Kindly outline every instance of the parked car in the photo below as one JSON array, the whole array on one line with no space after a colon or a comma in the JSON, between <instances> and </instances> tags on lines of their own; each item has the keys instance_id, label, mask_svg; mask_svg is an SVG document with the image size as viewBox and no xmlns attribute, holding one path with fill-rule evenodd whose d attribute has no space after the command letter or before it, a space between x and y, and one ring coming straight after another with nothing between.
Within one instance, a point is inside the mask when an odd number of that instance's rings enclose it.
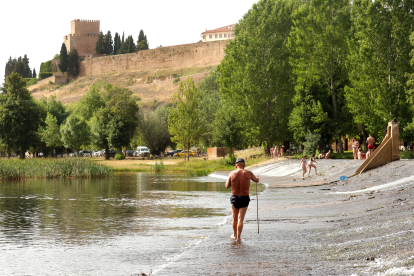
<instances>
[{"instance_id":1,"label":"parked car","mask_svg":"<svg viewBox=\"0 0 414 276\"><path fill-rule=\"evenodd\" d=\"M166 156L173 156L178 153L182 152L184 150L179 150L181 149L177 150L174 150L166 153Z\"/></svg>"},{"instance_id":2,"label":"parked car","mask_svg":"<svg viewBox=\"0 0 414 276\"><path fill-rule=\"evenodd\" d=\"M183 151L177 154L179 157L189 156L193 156L193 158L196 154L195 152L190 150L191 151L186 151L188 150L184 151Z\"/></svg>"},{"instance_id":3,"label":"parked car","mask_svg":"<svg viewBox=\"0 0 414 276\"><path fill-rule=\"evenodd\" d=\"M116 150L111 150L110 148L109 153L109 157L115 157L115 156L117 152ZM105 157L105 150L102 150L102 156Z\"/></svg>"},{"instance_id":4,"label":"parked car","mask_svg":"<svg viewBox=\"0 0 414 276\"><path fill-rule=\"evenodd\" d=\"M135 152L134 156L139 157L143 157L143 158L147 157L151 157L149 156L151 155L149 149L147 147L139 146Z\"/></svg>"},{"instance_id":5,"label":"parked car","mask_svg":"<svg viewBox=\"0 0 414 276\"><path fill-rule=\"evenodd\" d=\"M126 157L130 157L134 156L135 151L133 150L124 150L123 153Z\"/></svg>"}]
</instances>

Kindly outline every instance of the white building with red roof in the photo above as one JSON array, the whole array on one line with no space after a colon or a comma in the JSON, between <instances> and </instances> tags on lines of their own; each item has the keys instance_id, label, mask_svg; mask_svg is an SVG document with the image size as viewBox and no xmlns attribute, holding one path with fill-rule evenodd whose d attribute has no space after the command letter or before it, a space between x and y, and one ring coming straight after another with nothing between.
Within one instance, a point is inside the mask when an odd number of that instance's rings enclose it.
<instances>
[{"instance_id":1,"label":"white building with red roof","mask_svg":"<svg viewBox=\"0 0 414 276\"><path fill-rule=\"evenodd\" d=\"M201 34L202 40L202 42L207 42L211 41L224 40L232 39L235 37L234 32L235 24L231 24L233 25L230 25L215 29L211 30L207 30Z\"/></svg>"}]
</instances>

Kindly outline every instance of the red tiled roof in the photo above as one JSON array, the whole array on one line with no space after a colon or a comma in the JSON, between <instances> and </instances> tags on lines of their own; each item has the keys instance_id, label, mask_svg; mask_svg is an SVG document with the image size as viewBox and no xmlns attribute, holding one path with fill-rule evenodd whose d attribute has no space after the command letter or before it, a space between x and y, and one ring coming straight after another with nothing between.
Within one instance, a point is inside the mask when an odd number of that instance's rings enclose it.
<instances>
[{"instance_id":1,"label":"red tiled roof","mask_svg":"<svg viewBox=\"0 0 414 276\"><path fill-rule=\"evenodd\" d=\"M225 32L232 31L234 29L235 25L236 24L231 24L233 25L230 25L219 28L211 30L207 30L204 32L202 32L202 34L213 33L221 32Z\"/></svg>"}]
</instances>

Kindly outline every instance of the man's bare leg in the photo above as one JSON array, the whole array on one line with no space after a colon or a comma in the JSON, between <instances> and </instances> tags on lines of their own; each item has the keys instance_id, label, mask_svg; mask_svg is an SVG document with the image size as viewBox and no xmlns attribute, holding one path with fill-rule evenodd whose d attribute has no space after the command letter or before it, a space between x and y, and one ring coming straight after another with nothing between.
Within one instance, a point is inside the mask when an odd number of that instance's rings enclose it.
<instances>
[{"instance_id":1,"label":"man's bare leg","mask_svg":"<svg viewBox=\"0 0 414 276\"><path fill-rule=\"evenodd\" d=\"M238 215L237 226L237 230L236 241L241 241L241 234L243 229L244 223L244 221L245 215L247 211L247 207L242 208L238 209ZM237 210L233 205L232 208ZM234 212L233 213L234 215Z\"/></svg>"},{"instance_id":2,"label":"man's bare leg","mask_svg":"<svg viewBox=\"0 0 414 276\"><path fill-rule=\"evenodd\" d=\"M238 222L239 212L240 209L235 208L232 204L233 221L232 224L234 233L233 234L231 237L232 239L236 239L237 237L237 226Z\"/></svg>"}]
</instances>

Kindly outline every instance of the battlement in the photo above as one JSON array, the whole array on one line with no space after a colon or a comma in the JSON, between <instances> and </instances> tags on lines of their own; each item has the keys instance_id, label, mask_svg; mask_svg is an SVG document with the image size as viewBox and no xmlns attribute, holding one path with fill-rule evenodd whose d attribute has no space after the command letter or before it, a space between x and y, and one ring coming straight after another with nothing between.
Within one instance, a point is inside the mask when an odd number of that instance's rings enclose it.
<instances>
[{"instance_id":1,"label":"battlement","mask_svg":"<svg viewBox=\"0 0 414 276\"><path fill-rule=\"evenodd\" d=\"M71 21L71 34L76 34L76 35L80 34L95 33L99 33L100 31L100 20L83 20L77 19Z\"/></svg>"},{"instance_id":2,"label":"battlement","mask_svg":"<svg viewBox=\"0 0 414 276\"><path fill-rule=\"evenodd\" d=\"M71 23L75 21L86 22L100 22L100 20L85 20L81 19L83 20L77 19L73 20L72 19Z\"/></svg>"}]
</instances>

